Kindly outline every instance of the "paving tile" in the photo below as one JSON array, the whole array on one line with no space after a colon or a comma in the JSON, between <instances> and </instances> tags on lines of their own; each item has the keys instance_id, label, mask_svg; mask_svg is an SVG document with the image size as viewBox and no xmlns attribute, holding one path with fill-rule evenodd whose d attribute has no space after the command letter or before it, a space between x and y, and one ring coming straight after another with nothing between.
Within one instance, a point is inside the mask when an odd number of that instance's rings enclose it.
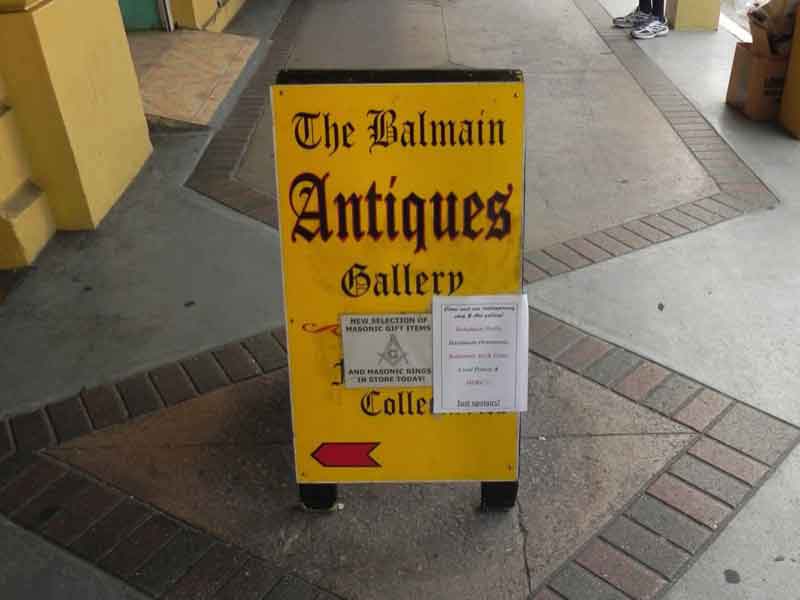
<instances>
[{"instance_id":1,"label":"paving tile","mask_svg":"<svg viewBox=\"0 0 800 600\"><path fill-rule=\"evenodd\" d=\"M677 374L672 374L660 385L655 388L652 392L641 401L641 403L663 414L672 415L693 395L699 391L702 387L701 385Z\"/></svg>"},{"instance_id":2,"label":"paving tile","mask_svg":"<svg viewBox=\"0 0 800 600\"><path fill-rule=\"evenodd\" d=\"M647 493L712 529L716 529L730 513L730 508L721 502L669 474L664 474L648 488Z\"/></svg>"},{"instance_id":3,"label":"paving tile","mask_svg":"<svg viewBox=\"0 0 800 600\"><path fill-rule=\"evenodd\" d=\"M182 361L182 364L192 380L198 392L202 394L224 386L230 384L224 372L211 353L204 353Z\"/></svg>"},{"instance_id":4,"label":"paving tile","mask_svg":"<svg viewBox=\"0 0 800 600\"><path fill-rule=\"evenodd\" d=\"M286 353L270 332L265 332L247 339L243 343L246 348L255 359L263 372L269 372L286 366L287 362Z\"/></svg>"},{"instance_id":5,"label":"paving tile","mask_svg":"<svg viewBox=\"0 0 800 600\"><path fill-rule=\"evenodd\" d=\"M613 389L617 392L637 402L642 401L654 388L665 380L670 374L670 372L656 364L648 362L644 362L627 376L616 384Z\"/></svg>"},{"instance_id":6,"label":"paving tile","mask_svg":"<svg viewBox=\"0 0 800 600\"><path fill-rule=\"evenodd\" d=\"M629 509L628 513L634 520L692 554L696 553L711 535L711 531L691 519L685 515L657 499L650 496L644 495Z\"/></svg>"},{"instance_id":7,"label":"paving tile","mask_svg":"<svg viewBox=\"0 0 800 600\"><path fill-rule=\"evenodd\" d=\"M648 600L656 596L657 592L667 583L664 579L653 571L602 540L595 538L587 544L575 560L580 565L587 569L637 600Z\"/></svg>"},{"instance_id":8,"label":"paving tile","mask_svg":"<svg viewBox=\"0 0 800 600\"><path fill-rule=\"evenodd\" d=\"M116 424L124 422L127 418L127 412L115 388L111 386L101 386L93 389L84 391L82 394L84 404L95 429L101 429Z\"/></svg>"},{"instance_id":9,"label":"paving tile","mask_svg":"<svg viewBox=\"0 0 800 600\"><path fill-rule=\"evenodd\" d=\"M18 509L53 483L65 475L66 469L50 461L36 458L28 464L22 464L25 468L14 477L0 492L0 513L8 515Z\"/></svg>"},{"instance_id":10,"label":"paving tile","mask_svg":"<svg viewBox=\"0 0 800 600\"><path fill-rule=\"evenodd\" d=\"M282 572L265 561L253 558L248 561L225 585L214 598L214 600L262 600L266 595L276 584L282 576Z\"/></svg>"},{"instance_id":11,"label":"paving tile","mask_svg":"<svg viewBox=\"0 0 800 600\"><path fill-rule=\"evenodd\" d=\"M525 259L550 275L557 275L567 272L571 269L565 264L540 251L533 252L525 253Z\"/></svg>"},{"instance_id":12,"label":"paving tile","mask_svg":"<svg viewBox=\"0 0 800 600\"><path fill-rule=\"evenodd\" d=\"M575 269L587 266L591 264L591 262L564 244L557 244L544 249L545 253L559 261L567 265L572 269Z\"/></svg>"},{"instance_id":13,"label":"paving tile","mask_svg":"<svg viewBox=\"0 0 800 600\"><path fill-rule=\"evenodd\" d=\"M48 406L46 409L59 442L63 443L92 431L92 426L87 414L81 402L79 397L73 397Z\"/></svg>"},{"instance_id":14,"label":"paving tile","mask_svg":"<svg viewBox=\"0 0 800 600\"><path fill-rule=\"evenodd\" d=\"M731 208L741 212L747 212L763 208L764 206L762 201L754 202L749 201L747 197L742 198L725 193L712 196L712 199Z\"/></svg>"},{"instance_id":15,"label":"paving tile","mask_svg":"<svg viewBox=\"0 0 800 600\"><path fill-rule=\"evenodd\" d=\"M5 421L0 421L0 462L1 462L10 456L14 454L15 450L10 428L8 422L4 420Z\"/></svg>"},{"instance_id":16,"label":"paving tile","mask_svg":"<svg viewBox=\"0 0 800 600\"><path fill-rule=\"evenodd\" d=\"M604 233L629 247L633 249L641 249L650 245L650 242L644 238L620 226L610 228L604 231Z\"/></svg>"},{"instance_id":17,"label":"paving tile","mask_svg":"<svg viewBox=\"0 0 800 600\"><path fill-rule=\"evenodd\" d=\"M17 453L9 455L5 460L0 461L0 491L13 481L20 475L30 466L40 459L35 454L27 453Z\"/></svg>"},{"instance_id":18,"label":"paving tile","mask_svg":"<svg viewBox=\"0 0 800 600\"><path fill-rule=\"evenodd\" d=\"M743 183L731 183L733 184L720 183L718 186L722 192L739 199L743 202L752 207L750 210L763 209L777 204L777 199L762 184Z\"/></svg>"},{"instance_id":19,"label":"paving tile","mask_svg":"<svg viewBox=\"0 0 800 600\"><path fill-rule=\"evenodd\" d=\"M679 236L688 233L688 229L658 215L652 215L641 220L654 228L663 232L672 237Z\"/></svg>"},{"instance_id":20,"label":"paving tile","mask_svg":"<svg viewBox=\"0 0 800 600\"><path fill-rule=\"evenodd\" d=\"M689 215L679 211L676 209L672 209L659 213L662 217L674 222L691 231L697 231L706 227L705 223Z\"/></svg>"},{"instance_id":21,"label":"paving tile","mask_svg":"<svg viewBox=\"0 0 800 600\"><path fill-rule=\"evenodd\" d=\"M696 396L687 404L675 414L673 418L677 421L698 431L703 431L731 404L731 399L724 396L712 390L704 389L701 393Z\"/></svg>"},{"instance_id":22,"label":"paving tile","mask_svg":"<svg viewBox=\"0 0 800 600\"><path fill-rule=\"evenodd\" d=\"M574 562L570 562L550 581L549 586L567 600L630 600L624 594Z\"/></svg>"},{"instance_id":23,"label":"paving tile","mask_svg":"<svg viewBox=\"0 0 800 600\"><path fill-rule=\"evenodd\" d=\"M175 522L159 514L155 514L132 532L130 536L119 543L114 550L101 561L100 566L104 569L120 577L127 579L134 575L141 566L179 532L179 527Z\"/></svg>"},{"instance_id":24,"label":"paving tile","mask_svg":"<svg viewBox=\"0 0 800 600\"><path fill-rule=\"evenodd\" d=\"M709 435L738 450L769 465L775 464L783 454L796 443L798 436L798 429L741 403L737 403L710 431Z\"/></svg>"},{"instance_id":25,"label":"paving tile","mask_svg":"<svg viewBox=\"0 0 800 600\"><path fill-rule=\"evenodd\" d=\"M563 600L563 597L557 594L549 589L546 588L539 591L536 595L531 598L531 600Z\"/></svg>"},{"instance_id":26,"label":"paving tile","mask_svg":"<svg viewBox=\"0 0 800 600\"><path fill-rule=\"evenodd\" d=\"M12 514L13 520L20 525L31 530L37 529L44 524L58 512L64 504L68 502L76 495L86 489L89 483L85 477L70 472L63 477L54 482L29 502Z\"/></svg>"},{"instance_id":27,"label":"paving tile","mask_svg":"<svg viewBox=\"0 0 800 600\"><path fill-rule=\"evenodd\" d=\"M543 339L557 328L562 325L562 322L538 311L533 310L529 320L531 331L530 339L532 344L534 339Z\"/></svg>"},{"instance_id":28,"label":"paving tile","mask_svg":"<svg viewBox=\"0 0 800 600\"><path fill-rule=\"evenodd\" d=\"M733 218L741 214L738 210L734 209L711 198L705 198L695 203L695 205L708 211L718 215L725 219Z\"/></svg>"},{"instance_id":29,"label":"paving tile","mask_svg":"<svg viewBox=\"0 0 800 600\"><path fill-rule=\"evenodd\" d=\"M597 232L586 236L586 239L597 246L614 256L620 256L630 252L631 248L602 232Z\"/></svg>"},{"instance_id":30,"label":"paving tile","mask_svg":"<svg viewBox=\"0 0 800 600\"><path fill-rule=\"evenodd\" d=\"M317 590L310 584L304 580L294 575L287 575L280 580L270 593L265 596L263 600L307 600L315 598L317 594Z\"/></svg>"},{"instance_id":31,"label":"paving tile","mask_svg":"<svg viewBox=\"0 0 800 600\"><path fill-rule=\"evenodd\" d=\"M527 283L532 283L550 277L547 273L532 263L526 260L523 260L523 280Z\"/></svg>"},{"instance_id":32,"label":"paving tile","mask_svg":"<svg viewBox=\"0 0 800 600\"><path fill-rule=\"evenodd\" d=\"M153 514L148 508L132 499L127 498L75 540L70 547L71 551L91 562L97 562L116 546Z\"/></svg>"},{"instance_id":33,"label":"paving tile","mask_svg":"<svg viewBox=\"0 0 800 600\"><path fill-rule=\"evenodd\" d=\"M624 228L636 234L652 243L656 243L669 240L670 236L663 232L653 227L642 221L633 221L624 224Z\"/></svg>"},{"instance_id":34,"label":"paving tile","mask_svg":"<svg viewBox=\"0 0 800 600\"><path fill-rule=\"evenodd\" d=\"M171 363L158 368L150 372L150 376L164 403L168 406L172 406L190 399L196 396L196 392L188 376L179 363Z\"/></svg>"},{"instance_id":35,"label":"paving tile","mask_svg":"<svg viewBox=\"0 0 800 600\"><path fill-rule=\"evenodd\" d=\"M599 339L592 336L586 336L556 358L557 362L562 365L579 372L583 372L585 369L605 355L612 349L611 345Z\"/></svg>"},{"instance_id":36,"label":"paving tile","mask_svg":"<svg viewBox=\"0 0 800 600\"><path fill-rule=\"evenodd\" d=\"M769 471L766 466L710 438L704 436L694 445L690 448L689 453L715 466L725 472L751 485L755 485Z\"/></svg>"},{"instance_id":37,"label":"paving tile","mask_svg":"<svg viewBox=\"0 0 800 600\"><path fill-rule=\"evenodd\" d=\"M724 219L718 215L693 204L688 204L684 205L681 205L677 210L686 214L697 220L701 221L707 225L712 225L722 221Z\"/></svg>"},{"instance_id":38,"label":"paving tile","mask_svg":"<svg viewBox=\"0 0 800 600\"><path fill-rule=\"evenodd\" d=\"M131 417L135 417L152 412L163 407L160 397L150 381L146 373L141 373L127 379L116 385Z\"/></svg>"},{"instance_id":39,"label":"paving tile","mask_svg":"<svg viewBox=\"0 0 800 600\"><path fill-rule=\"evenodd\" d=\"M261 373L259 365L241 343L233 343L214 351L215 356L232 382L238 382L255 376Z\"/></svg>"},{"instance_id":40,"label":"paving tile","mask_svg":"<svg viewBox=\"0 0 800 600\"><path fill-rule=\"evenodd\" d=\"M43 411L39 410L31 413L10 418L11 429L12 429L18 451L33 451L54 445L56 441L48 419Z\"/></svg>"},{"instance_id":41,"label":"paving tile","mask_svg":"<svg viewBox=\"0 0 800 600\"><path fill-rule=\"evenodd\" d=\"M758 183L758 179L750 170L745 167L735 167L726 169L719 168L709 171L716 183L721 184L752 183Z\"/></svg>"},{"instance_id":42,"label":"paving tile","mask_svg":"<svg viewBox=\"0 0 800 600\"><path fill-rule=\"evenodd\" d=\"M663 537L654 533L626 517L622 516L616 519L602 534L603 539L618 547L645 565L668 579L673 579L682 566L690 559L691 555L670 543Z\"/></svg>"},{"instance_id":43,"label":"paving tile","mask_svg":"<svg viewBox=\"0 0 800 600\"><path fill-rule=\"evenodd\" d=\"M592 262L597 263L612 258L612 254L593 244L585 238L578 238L565 242L565 245L569 247Z\"/></svg>"},{"instance_id":44,"label":"paving tile","mask_svg":"<svg viewBox=\"0 0 800 600\"><path fill-rule=\"evenodd\" d=\"M639 357L620 348L616 348L597 361L585 370L585 375L591 379L602 385L609 386L623 377L636 368L642 360Z\"/></svg>"},{"instance_id":45,"label":"paving tile","mask_svg":"<svg viewBox=\"0 0 800 600\"><path fill-rule=\"evenodd\" d=\"M242 551L227 545L217 544L198 561L187 574L178 581L174 588L163 597L169 600L204 600L212 598L239 570L248 559L247 555Z\"/></svg>"},{"instance_id":46,"label":"paving tile","mask_svg":"<svg viewBox=\"0 0 800 600\"><path fill-rule=\"evenodd\" d=\"M671 473L734 507L738 505L750 490L749 486L705 463L689 455L684 455L669 468Z\"/></svg>"},{"instance_id":47,"label":"paving tile","mask_svg":"<svg viewBox=\"0 0 800 600\"><path fill-rule=\"evenodd\" d=\"M182 576L210 550L215 540L206 534L186 529L182 529L177 535L160 550L142 567L129 579L130 583L156 597L160 597Z\"/></svg>"},{"instance_id":48,"label":"paving tile","mask_svg":"<svg viewBox=\"0 0 800 600\"><path fill-rule=\"evenodd\" d=\"M582 332L566 324L562 324L544 337L538 337L534 338L533 349L536 352L548 358L553 359L574 344L584 336Z\"/></svg>"},{"instance_id":49,"label":"paving tile","mask_svg":"<svg viewBox=\"0 0 800 600\"><path fill-rule=\"evenodd\" d=\"M721 150L696 151L695 154L698 159L703 160L740 160L738 156L729 147Z\"/></svg>"},{"instance_id":50,"label":"paving tile","mask_svg":"<svg viewBox=\"0 0 800 600\"><path fill-rule=\"evenodd\" d=\"M63 546L67 547L90 527L96 521L109 512L121 501L122 497L118 492L92 482L88 481L85 487L68 501L64 503L58 513L51 518L39 532L49 539Z\"/></svg>"}]
</instances>

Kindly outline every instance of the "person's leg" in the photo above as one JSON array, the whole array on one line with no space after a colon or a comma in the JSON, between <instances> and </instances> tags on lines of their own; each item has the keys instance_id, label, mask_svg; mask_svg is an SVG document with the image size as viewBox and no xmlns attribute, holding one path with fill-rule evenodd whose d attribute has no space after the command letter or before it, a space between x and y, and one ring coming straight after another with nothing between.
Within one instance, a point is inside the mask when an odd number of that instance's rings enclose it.
<instances>
[{"instance_id":1,"label":"person's leg","mask_svg":"<svg viewBox=\"0 0 800 600\"><path fill-rule=\"evenodd\" d=\"M639 0L638 6L630 13L622 17L613 18L613 26L620 28L638 28L648 23L652 18L653 0Z\"/></svg>"},{"instance_id":2,"label":"person's leg","mask_svg":"<svg viewBox=\"0 0 800 600\"><path fill-rule=\"evenodd\" d=\"M637 39L651 39L668 35L669 31L665 16L665 0L652 0L652 6L653 10L650 22L645 23L638 27L634 27L631 36Z\"/></svg>"}]
</instances>

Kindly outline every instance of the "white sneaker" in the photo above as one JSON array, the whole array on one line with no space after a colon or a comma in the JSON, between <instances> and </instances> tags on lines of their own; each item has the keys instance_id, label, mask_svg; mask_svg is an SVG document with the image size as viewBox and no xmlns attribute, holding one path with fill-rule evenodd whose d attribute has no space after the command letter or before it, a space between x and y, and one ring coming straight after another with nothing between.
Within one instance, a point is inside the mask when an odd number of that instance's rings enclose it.
<instances>
[{"instance_id":1,"label":"white sneaker","mask_svg":"<svg viewBox=\"0 0 800 600\"><path fill-rule=\"evenodd\" d=\"M613 18L612 22L614 27L626 29L637 28L643 27L653 19L652 14L641 11L637 6L632 12L622 17Z\"/></svg>"},{"instance_id":2,"label":"white sneaker","mask_svg":"<svg viewBox=\"0 0 800 600\"><path fill-rule=\"evenodd\" d=\"M669 28L667 24L658 19L656 19L639 28L634 29L631 34L633 38L645 40L665 36L669 34Z\"/></svg>"}]
</instances>

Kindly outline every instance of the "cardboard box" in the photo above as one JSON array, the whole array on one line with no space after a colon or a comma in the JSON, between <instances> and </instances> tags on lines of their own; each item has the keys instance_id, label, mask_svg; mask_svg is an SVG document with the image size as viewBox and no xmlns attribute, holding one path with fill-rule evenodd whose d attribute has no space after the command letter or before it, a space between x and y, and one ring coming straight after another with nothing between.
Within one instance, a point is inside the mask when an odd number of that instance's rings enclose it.
<instances>
[{"instance_id":1,"label":"cardboard box","mask_svg":"<svg viewBox=\"0 0 800 600\"><path fill-rule=\"evenodd\" d=\"M793 135L800 139L800 9L797 15L797 23L795 27L791 56L787 73L784 93L780 111L780 121L783 127Z\"/></svg>"},{"instance_id":2,"label":"cardboard box","mask_svg":"<svg viewBox=\"0 0 800 600\"><path fill-rule=\"evenodd\" d=\"M666 11L667 20L673 29L687 31L710 31L718 29L721 10L721 0L673 0L666 3Z\"/></svg>"},{"instance_id":3,"label":"cardboard box","mask_svg":"<svg viewBox=\"0 0 800 600\"><path fill-rule=\"evenodd\" d=\"M785 83L788 61L785 57L775 56L762 56L754 53L751 44L739 43L737 47L728 90L727 103L739 109L750 119L760 121L772 120L778 116Z\"/></svg>"},{"instance_id":4,"label":"cardboard box","mask_svg":"<svg viewBox=\"0 0 800 600\"><path fill-rule=\"evenodd\" d=\"M752 43L754 53L762 56L777 55L788 57L789 51L789 41L791 40L794 29L794 16L790 17L782 17L776 18L767 22L762 22L756 19L754 15L750 15L749 20Z\"/></svg>"}]
</instances>

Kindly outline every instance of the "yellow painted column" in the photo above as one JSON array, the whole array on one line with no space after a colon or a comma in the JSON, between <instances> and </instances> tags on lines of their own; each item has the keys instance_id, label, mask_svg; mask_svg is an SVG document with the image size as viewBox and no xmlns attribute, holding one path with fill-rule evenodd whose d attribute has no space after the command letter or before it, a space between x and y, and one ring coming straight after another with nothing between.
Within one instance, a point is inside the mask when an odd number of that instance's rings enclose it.
<instances>
[{"instance_id":1,"label":"yellow painted column","mask_svg":"<svg viewBox=\"0 0 800 600\"><path fill-rule=\"evenodd\" d=\"M718 29L721 10L721 0L667 0L667 17L670 24L675 30L696 31L709 31Z\"/></svg>"},{"instance_id":2,"label":"yellow painted column","mask_svg":"<svg viewBox=\"0 0 800 600\"><path fill-rule=\"evenodd\" d=\"M247 0L227 0L219 6L217 0L172 0L171 7L173 16L176 23L179 27L220 32L228 25L242 7Z\"/></svg>"},{"instance_id":3,"label":"yellow painted column","mask_svg":"<svg viewBox=\"0 0 800 600\"><path fill-rule=\"evenodd\" d=\"M13 107L32 166L33 181L45 190L58 229L90 229L97 226L141 168L152 150L136 77L117 0L0 0L0 73L5 80L9 102Z\"/></svg>"}]
</instances>

